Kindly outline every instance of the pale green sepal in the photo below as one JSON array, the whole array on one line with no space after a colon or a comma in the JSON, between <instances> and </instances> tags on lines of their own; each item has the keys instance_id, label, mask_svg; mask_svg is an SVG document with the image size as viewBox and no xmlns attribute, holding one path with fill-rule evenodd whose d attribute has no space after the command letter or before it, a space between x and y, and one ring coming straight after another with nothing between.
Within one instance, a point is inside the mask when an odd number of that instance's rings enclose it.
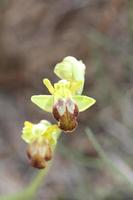
<instances>
[{"instance_id":1,"label":"pale green sepal","mask_svg":"<svg viewBox=\"0 0 133 200\"><path fill-rule=\"evenodd\" d=\"M81 95L77 95L73 96L73 98L75 101L78 107L79 111L80 112L81 112L87 109L93 105L96 101L96 100L90 97Z\"/></svg>"},{"instance_id":2,"label":"pale green sepal","mask_svg":"<svg viewBox=\"0 0 133 200\"><path fill-rule=\"evenodd\" d=\"M47 112L52 112L53 102L53 96L51 95L35 95L31 97L31 101L39 107Z\"/></svg>"},{"instance_id":3,"label":"pale green sepal","mask_svg":"<svg viewBox=\"0 0 133 200\"><path fill-rule=\"evenodd\" d=\"M56 66L55 65L54 72L59 78L68 80L69 81L82 81L82 84L80 88L77 92L79 94L81 94L83 89L84 83L85 67L84 63L82 61L78 61L75 57L69 56L67 57L65 57L62 62L58 63Z\"/></svg>"},{"instance_id":4,"label":"pale green sepal","mask_svg":"<svg viewBox=\"0 0 133 200\"><path fill-rule=\"evenodd\" d=\"M59 78L68 80L69 81L75 81L84 80L85 70L85 66L82 61L78 61L75 57L69 56L68 56L64 58L63 61L57 64L56 65L54 71L54 72Z\"/></svg>"}]
</instances>

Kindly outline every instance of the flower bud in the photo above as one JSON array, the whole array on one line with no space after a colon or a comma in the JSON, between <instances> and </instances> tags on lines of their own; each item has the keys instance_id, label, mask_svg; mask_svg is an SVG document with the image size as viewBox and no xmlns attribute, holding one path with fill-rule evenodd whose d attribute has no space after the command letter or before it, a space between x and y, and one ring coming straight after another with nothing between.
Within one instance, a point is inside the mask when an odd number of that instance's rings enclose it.
<instances>
[{"instance_id":1,"label":"flower bud","mask_svg":"<svg viewBox=\"0 0 133 200\"><path fill-rule=\"evenodd\" d=\"M71 132L75 129L77 125L77 121L76 120L79 112L78 109L77 105L69 98L65 100L63 99L59 99L53 107L53 114L54 118L58 121L58 125L60 129L66 132Z\"/></svg>"},{"instance_id":2,"label":"flower bud","mask_svg":"<svg viewBox=\"0 0 133 200\"><path fill-rule=\"evenodd\" d=\"M29 144L29 146L27 150L27 154L32 166L36 168L41 169L45 168L46 166L47 161L51 160L52 156L52 151L51 147L48 143L47 141L43 140L35 140L33 143Z\"/></svg>"}]
</instances>

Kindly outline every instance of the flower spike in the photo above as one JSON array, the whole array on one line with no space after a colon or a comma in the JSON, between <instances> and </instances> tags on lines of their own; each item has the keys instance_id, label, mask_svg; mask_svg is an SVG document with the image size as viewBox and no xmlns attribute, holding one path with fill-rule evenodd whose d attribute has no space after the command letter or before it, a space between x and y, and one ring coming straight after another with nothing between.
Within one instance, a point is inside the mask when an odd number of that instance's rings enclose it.
<instances>
[{"instance_id":1,"label":"flower spike","mask_svg":"<svg viewBox=\"0 0 133 200\"><path fill-rule=\"evenodd\" d=\"M85 77L85 67L84 63L71 56L69 56L65 58L64 57L63 61L57 64L54 69L54 73L61 79L57 83L51 84L50 80L46 79L43 79L43 82L51 95L33 95L30 100L39 107L45 111L53 114L53 116L57 122L57 125L53 125L46 120L41 120L38 124L34 124L28 121L25 122L22 132L22 139L28 144L27 155L29 159L32 166L37 168L42 169L46 167L48 161L52 159L53 150L56 144L61 131L61 130L68 133L74 131L78 123L77 118L80 112L84 111L93 105L97 101L90 97L82 95L84 85Z\"/></svg>"}]
</instances>

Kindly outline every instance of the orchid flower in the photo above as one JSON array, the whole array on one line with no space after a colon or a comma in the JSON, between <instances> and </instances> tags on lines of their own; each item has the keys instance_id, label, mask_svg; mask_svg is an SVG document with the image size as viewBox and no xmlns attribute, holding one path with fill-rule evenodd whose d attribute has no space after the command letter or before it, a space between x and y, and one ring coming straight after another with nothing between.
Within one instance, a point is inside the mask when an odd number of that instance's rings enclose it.
<instances>
[{"instance_id":1,"label":"orchid flower","mask_svg":"<svg viewBox=\"0 0 133 200\"><path fill-rule=\"evenodd\" d=\"M95 103L95 99L92 98L87 96L81 95L84 83L85 66L81 61L77 61L75 58L71 57L66 57L63 61L63 62L56 65L54 70L57 75L61 78L66 78L64 79L59 81L53 85L51 83L48 79L44 79L43 82L49 91L51 95L35 95L31 97L31 101L41 108L42 109L47 112L53 113L54 118L58 121L58 127L64 131L66 132L70 132L74 130L76 128L77 124L77 119L78 113L83 111L87 109Z\"/></svg>"},{"instance_id":2,"label":"orchid flower","mask_svg":"<svg viewBox=\"0 0 133 200\"><path fill-rule=\"evenodd\" d=\"M24 126L22 132L22 136L21 136L24 141L29 144L27 151L28 158L30 159L31 164L33 167L41 169L46 167L46 165L47 161L51 160L52 156L52 150L56 143L60 133L60 131L57 125L51 125L51 123L45 120L41 120L38 124L32 124L31 122L27 121L24 123Z\"/></svg>"}]
</instances>

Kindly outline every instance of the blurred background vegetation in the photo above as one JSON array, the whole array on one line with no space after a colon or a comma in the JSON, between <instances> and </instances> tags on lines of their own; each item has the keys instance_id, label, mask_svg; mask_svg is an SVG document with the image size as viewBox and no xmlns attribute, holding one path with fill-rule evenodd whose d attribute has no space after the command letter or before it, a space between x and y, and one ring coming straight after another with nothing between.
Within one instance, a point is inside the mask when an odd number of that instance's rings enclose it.
<instances>
[{"instance_id":1,"label":"blurred background vegetation","mask_svg":"<svg viewBox=\"0 0 133 200\"><path fill-rule=\"evenodd\" d=\"M45 181L38 191L36 199L41 200L133 200L133 92L133 69L132 65L133 11L133 0L37 0L0 0L0 195L11 194L21 191L28 185L37 170L30 167L25 154L26 145L21 139L21 130L26 119L35 123L44 118L54 121L49 114L42 111L30 102L31 95L36 94L46 94L47 90L42 83L42 78L48 77L53 82L58 81L53 74L53 69L56 63L60 61L66 56L70 55L82 60L86 65L86 78L84 94L94 97L97 101L96 105L79 115L79 126L73 134L68 135L62 134L54 159L53 165ZM129 5L129 30L128 27L128 3ZM87 133L85 131L88 126Z\"/></svg>"}]
</instances>

